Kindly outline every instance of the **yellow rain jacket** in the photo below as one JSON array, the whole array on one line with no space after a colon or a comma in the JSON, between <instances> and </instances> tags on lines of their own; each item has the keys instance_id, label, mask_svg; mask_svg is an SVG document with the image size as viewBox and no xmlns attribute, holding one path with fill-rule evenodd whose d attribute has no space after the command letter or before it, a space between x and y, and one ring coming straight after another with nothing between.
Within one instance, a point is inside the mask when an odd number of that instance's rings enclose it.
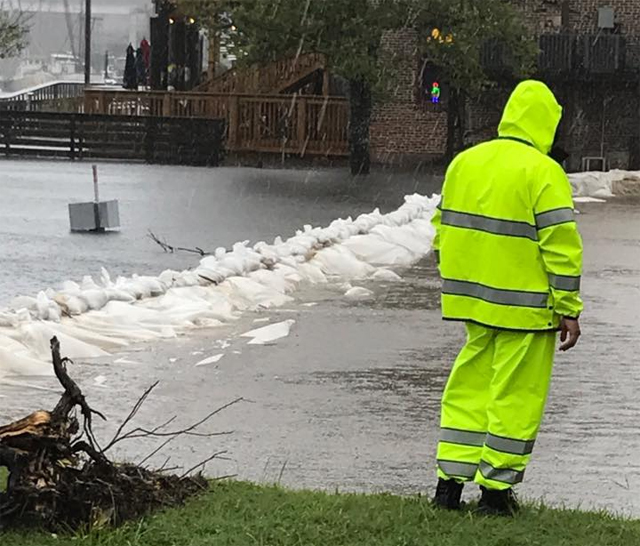
<instances>
[{"instance_id":1,"label":"yellow rain jacket","mask_svg":"<svg viewBox=\"0 0 640 546\"><path fill-rule=\"evenodd\" d=\"M561 317L578 317L584 307L579 295L582 264L582 242L575 222L571 188L563 167L548 157L563 110L548 87L538 81L525 81L518 86L509 100L499 127L499 138L461 153L451 164L446 175L440 207L432 220L437 232L433 249L438 252L443 283L442 307L444 319L475 322L490 327L529 331L557 330Z\"/></svg>"}]
</instances>

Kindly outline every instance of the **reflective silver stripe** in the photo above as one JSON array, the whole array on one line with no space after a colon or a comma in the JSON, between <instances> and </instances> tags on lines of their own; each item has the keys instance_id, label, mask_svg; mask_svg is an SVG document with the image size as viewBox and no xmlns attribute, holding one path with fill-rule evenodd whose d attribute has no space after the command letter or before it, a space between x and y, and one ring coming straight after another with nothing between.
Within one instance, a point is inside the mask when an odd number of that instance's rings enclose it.
<instances>
[{"instance_id":1,"label":"reflective silver stripe","mask_svg":"<svg viewBox=\"0 0 640 546\"><path fill-rule=\"evenodd\" d=\"M549 274L549 281L551 286L556 289L566 291L580 291L581 279L579 276L569 276L557 275Z\"/></svg>"},{"instance_id":2,"label":"reflective silver stripe","mask_svg":"<svg viewBox=\"0 0 640 546\"><path fill-rule=\"evenodd\" d=\"M486 446L497 451L517 455L530 455L533 451L535 440L524 441L511 439L493 435L490 432L486 437Z\"/></svg>"},{"instance_id":3,"label":"reflective silver stripe","mask_svg":"<svg viewBox=\"0 0 640 546\"><path fill-rule=\"evenodd\" d=\"M471 463L458 462L452 461L438 460L438 465L441 471L449 477L461 477L470 479L474 478L478 468L477 464Z\"/></svg>"},{"instance_id":4,"label":"reflective silver stripe","mask_svg":"<svg viewBox=\"0 0 640 546\"><path fill-rule=\"evenodd\" d=\"M562 209L558 209L546 212L536 215L536 222L538 230L544 229L551 226L575 221L574 209L568 208L564 208Z\"/></svg>"},{"instance_id":5,"label":"reflective silver stripe","mask_svg":"<svg viewBox=\"0 0 640 546\"><path fill-rule=\"evenodd\" d=\"M480 432L475 432L452 429L442 428L440 437L441 441L449 443L459 444L476 447L483 447L486 439L486 433Z\"/></svg>"},{"instance_id":6,"label":"reflective silver stripe","mask_svg":"<svg viewBox=\"0 0 640 546\"><path fill-rule=\"evenodd\" d=\"M527 238L537 242L537 228L525 222L506 220L487 217L478 215L447 210L442 210L442 224L455 227L473 229L499 235Z\"/></svg>"},{"instance_id":7,"label":"reflective silver stripe","mask_svg":"<svg viewBox=\"0 0 640 546\"><path fill-rule=\"evenodd\" d=\"M524 475L524 471L518 471L510 469L503 469L495 468L484 461L481 461L479 467L481 473L485 479L489 479L512 485L522 482Z\"/></svg>"},{"instance_id":8,"label":"reflective silver stripe","mask_svg":"<svg viewBox=\"0 0 640 546\"><path fill-rule=\"evenodd\" d=\"M523 307L546 308L548 304L548 293L496 289L475 283L443 279L443 294L465 296L476 298L495 304L516 306Z\"/></svg>"}]
</instances>

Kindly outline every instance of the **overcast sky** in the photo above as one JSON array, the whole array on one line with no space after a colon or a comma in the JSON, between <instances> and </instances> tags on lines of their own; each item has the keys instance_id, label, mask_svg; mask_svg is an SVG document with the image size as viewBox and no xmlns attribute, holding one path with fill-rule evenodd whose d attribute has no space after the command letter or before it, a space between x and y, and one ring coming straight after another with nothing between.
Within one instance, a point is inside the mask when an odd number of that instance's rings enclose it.
<instances>
[{"instance_id":1,"label":"overcast sky","mask_svg":"<svg viewBox=\"0 0 640 546\"><path fill-rule=\"evenodd\" d=\"M130 11L131 8L146 8L150 10L154 7L152 0L92 0L93 10L99 13L121 13ZM0 0L0 6L29 11L50 11L59 12L64 10L64 0ZM71 11L79 12L86 0L67 0Z\"/></svg>"}]
</instances>

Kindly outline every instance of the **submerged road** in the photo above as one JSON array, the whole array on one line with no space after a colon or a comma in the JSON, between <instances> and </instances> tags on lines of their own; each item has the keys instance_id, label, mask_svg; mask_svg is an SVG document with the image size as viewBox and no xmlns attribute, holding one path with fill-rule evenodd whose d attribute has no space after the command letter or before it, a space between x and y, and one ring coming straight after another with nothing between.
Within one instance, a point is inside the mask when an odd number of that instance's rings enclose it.
<instances>
[{"instance_id":1,"label":"submerged road","mask_svg":"<svg viewBox=\"0 0 640 546\"><path fill-rule=\"evenodd\" d=\"M438 308L439 284L433 263L428 259L405 273L402 284L365 284L376 293L372 300L357 303L345 301L337 288L308 288L296 294L297 302L283 309L244 316L238 323L215 330L201 330L186 338L138 347L126 354L90 363L77 363L72 369L94 405L111 417L107 425L97 425L99 437L107 439L147 385L157 379L161 384L139 415L139 424L153 425L178 414L178 425L185 425L239 396L246 400L217 415L206 430L234 432L226 437L178 439L152 462L191 466L219 449L227 450L228 459L206 466L211 475L235 474L244 479L281 483L294 487L409 493L430 491L434 481L433 458L438 435L438 403L450 366L464 338L462 326L441 322ZM558 356L547 415L525 482L520 489L524 497L573 506L604 508L640 516L640 431L638 427L640 376L636 362L640 349L640 203L615 200L606 204L581 204L579 220L586 248L584 337L576 351ZM182 183L176 171L159 181L138 182L111 181L135 221L118 236L105 237L107 248L99 249L83 235L77 238L87 255L79 254L75 267L87 269L98 256L116 268L154 272L185 256L166 256L143 244L148 218L159 218L160 226L180 244L194 244L194 234L201 234L201 246L227 244L236 239L289 233L302 223L326 223L336 216L368 210L378 201L393 209L412 183L409 177L356 189L329 172L312 173L247 171L253 181L240 182L242 170L228 172L229 179L215 179L225 171L190 170L183 183L194 185L192 171L203 172L193 200L172 188ZM21 378L22 385L0 385L0 423L56 402L56 384L50 380ZM290 336L270 346L248 346L238 335L258 326L291 318L297 320ZM117 456L138 461L154 448L149 443L123 445ZM225 354L217 364L195 367L204 357ZM76 237L62 234L56 249L65 256L65 244ZM205 226L178 211L197 211ZM46 225L63 227L63 213ZM45 245L26 235L45 257ZM205 206L204 197L217 198L216 205ZM226 207L238 207L226 212L220 196L229 196ZM50 275L70 274L59 266ZM61 207L68 196L55 196ZM140 206L147 216L132 214ZM42 214L52 208L41 202ZM248 228L236 215L251 221ZM25 192L15 184L15 195ZM8 269L20 267L9 260ZM431 182L418 190L429 191Z\"/></svg>"},{"instance_id":2,"label":"submerged road","mask_svg":"<svg viewBox=\"0 0 640 546\"><path fill-rule=\"evenodd\" d=\"M438 181L427 177L380 173L356 183L345 171L329 170L302 171L234 168L193 168L105 163L99 165L100 193L102 200L119 199L122 231L102 235L69 233L68 203L93 200L91 164L43 161L3 161L0 166L0 306L17 295L36 295L38 291L70 279L81 280L84 275L98 275L103 266L114 275L149 274L156 275L168 268L181 270L198 265L199 256L184 254L166 254L147 237L149 230L176 246L213 250L244 240L272 242L276 236L290 237L305 224L326 225L336 218L368 212L377 207L387 212L397 208L407 193L430 194L439 190Z\"/></svg>"}]
</instances>

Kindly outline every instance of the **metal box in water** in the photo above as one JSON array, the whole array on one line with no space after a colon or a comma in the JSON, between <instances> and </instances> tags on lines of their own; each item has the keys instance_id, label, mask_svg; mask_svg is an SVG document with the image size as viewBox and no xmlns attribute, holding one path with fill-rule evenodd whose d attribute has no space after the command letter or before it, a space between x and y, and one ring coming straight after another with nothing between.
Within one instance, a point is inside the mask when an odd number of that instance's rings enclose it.
<instances>
[{"instance_id":1,"label":"metal box in water","mask_svg":"<svg viewBox=\"0 0 640 546\"><path fill-rule=\"evenodd\" d=\"M102 231L120 227L119 206L117 199L110 201L78 203L69 204L69 211L71 231Z\"/></svg>"}]
</instances>

